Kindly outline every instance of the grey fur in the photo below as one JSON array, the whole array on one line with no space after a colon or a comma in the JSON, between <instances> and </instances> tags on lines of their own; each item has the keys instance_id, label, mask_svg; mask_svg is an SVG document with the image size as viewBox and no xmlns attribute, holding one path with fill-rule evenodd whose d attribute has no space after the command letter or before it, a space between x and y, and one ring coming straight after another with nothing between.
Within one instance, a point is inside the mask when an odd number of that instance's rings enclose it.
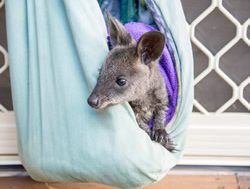
<instances>
[{"instance_id":1,"label":"grey fur","mask_svg":"<svg viewBox=\"0 0 250 189\"><path fill-rule=\"evenodd\" d=\"M167 91L165 87L163 78L158 68L158 61L162 53L165 43L165 39L163 34L156 31L145 33L140 39L138 43L135 42L121 23L110 15L108 15L109 19L111 44L112 44L113 48L109 53L102 67L98 78L97 83L88 100L89 105L96 109L102 109L110 105L117 104L125 102L129 102L135 114L138 124L151 138L153 140L161 144L170 151L174 151L174 145L165 129L165 122L168 103ZM154 126L151 130L148 126L149 121L153 116ZM119 87L118 83L124 84L125 80L125 85Z\"/></svg>"}]
</instances>

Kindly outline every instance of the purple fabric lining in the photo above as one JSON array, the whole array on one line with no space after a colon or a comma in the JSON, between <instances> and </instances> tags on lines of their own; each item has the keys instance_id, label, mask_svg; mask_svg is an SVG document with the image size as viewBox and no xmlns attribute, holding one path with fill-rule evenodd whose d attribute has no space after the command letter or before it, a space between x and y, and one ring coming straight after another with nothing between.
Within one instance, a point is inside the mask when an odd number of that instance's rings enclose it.
<instances>
[{"instance_id":1,"label":"purple fabric lining","mask_svg":"<svg viewBox=\"0 0 250 189\"><path fill-rule=\"evenodd\" d=\"M177 75L175 67L171 58L171 56L166 46L165 47L161 56L160 61L159 68L165 81L166 88L168 93L169 103L165 124L169 123L172 118L174 115L177 106L178 90L178 82ZM151 26L147 25L143 23L135 22L131 22L124 25L126 29L136 41L138 41L142 35L146 32L157 30ZM153 127L153 124L151 120L150 127Z\"/></svg>"}]
</instances>

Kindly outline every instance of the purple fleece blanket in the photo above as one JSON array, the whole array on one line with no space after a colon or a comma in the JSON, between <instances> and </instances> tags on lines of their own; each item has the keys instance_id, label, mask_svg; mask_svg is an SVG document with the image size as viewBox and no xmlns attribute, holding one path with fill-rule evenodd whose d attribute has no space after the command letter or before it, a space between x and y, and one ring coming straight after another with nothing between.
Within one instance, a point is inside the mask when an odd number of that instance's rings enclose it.
<instances>
[{"instance_id":1,"label":"purple fleece blanket","mask_svg":"<svg viewBox=\"0 0 250 189\"><path fill-rule=\"evenodd\" d=\"M176 70L167 47L165 45L162 56L160 60L159 68L165 81L165 85L168 93L169 102L168 111L166 117L166 125L171 120L174 115L176 108L177 104L178 92L178 82ZM141 36L146 32L157 30L151 26L147 25L143 23L134 22L130 22L125 25L126 30L127 30L136 41L138 41ZM151 121L150 125L152 128L153 124Z\"/></svg>"}]
</instances>

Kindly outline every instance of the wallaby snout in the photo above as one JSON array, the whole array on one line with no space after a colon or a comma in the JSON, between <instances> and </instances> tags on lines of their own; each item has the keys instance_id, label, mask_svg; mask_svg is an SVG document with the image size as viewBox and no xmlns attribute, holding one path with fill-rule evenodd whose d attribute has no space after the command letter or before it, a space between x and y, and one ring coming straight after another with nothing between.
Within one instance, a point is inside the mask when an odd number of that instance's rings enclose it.
<instances>
[{"instance_id":1,"label":"wallaby snout","mask_svg":"<svg viewBox=\"0 0 250 189\"><path fill-rule=\"evenodd\" d=\"M87 101L89 105L93 108L98 109L99 108L101 103L99 102L101 102L99 98L94 94L91 94L88 99Z\"/></svg>"}]
</instances>

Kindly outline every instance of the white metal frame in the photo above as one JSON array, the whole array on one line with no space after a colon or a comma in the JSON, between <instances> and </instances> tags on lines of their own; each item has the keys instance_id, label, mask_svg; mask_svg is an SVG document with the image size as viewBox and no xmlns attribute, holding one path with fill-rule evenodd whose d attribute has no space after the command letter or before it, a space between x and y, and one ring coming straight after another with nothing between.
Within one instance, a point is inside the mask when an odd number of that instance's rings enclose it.
<instances>
[{"instance_id":1,"label":"white metal frame","mask_svg":"<svg viewBox=\"0 0 250 189\"><path fill-rule=\"evenodd\" d=\"M233 96L215 112L213 113L208 112L197 100L194 100L194 106L203 114L195 113L192 116L187 143L187 147L182 160L179 164L192 165L229 165L250 166L250 114L236 113L227 114L223 112L234 103L237 99L250 111L250 103L244 98L243 93L245 87L250 84L250 76L238 86L234 81L221 70L219 66L221 57L241 39L250 47L250 39L247 38L247 29L250 24L250 18L244 24L240 24L238 20L227 10L223 7L222 0L212 0L211 5L205 10L189 25L190 37L193 43L205 53L209 59L209 63L207 68L195 78L195 86L213 70L218 74L233 88ZM230 41L214 56L195 36L195 29L197 25L213 11L216 7L238 28L235 37ZM4 106L0 104L0 132L0 165L13 164L20 164L18 157L15 119L13 112L7 110ZM4 58L4 65L0 69L0 74L4 72L8 67L7 51L0 45L0 52ZM5 0L0 0L0 8L2 8Z\"/></svg>"},{"instance_id":2,"label":"white metal frame","mask_svg":"<svg viewBox=\"0 0 250 189\"><path fill-rule=\"evenodd\" d=\"M250 114L243 114L227 113L225 114L215 115L211 115L193 114L191 120L190 125L188 131L188 137L186 149L184 153L184 157L180 163L180 164L191 165L219 165L246 166L250 166Z\"/></svg>"}]
</instances>

